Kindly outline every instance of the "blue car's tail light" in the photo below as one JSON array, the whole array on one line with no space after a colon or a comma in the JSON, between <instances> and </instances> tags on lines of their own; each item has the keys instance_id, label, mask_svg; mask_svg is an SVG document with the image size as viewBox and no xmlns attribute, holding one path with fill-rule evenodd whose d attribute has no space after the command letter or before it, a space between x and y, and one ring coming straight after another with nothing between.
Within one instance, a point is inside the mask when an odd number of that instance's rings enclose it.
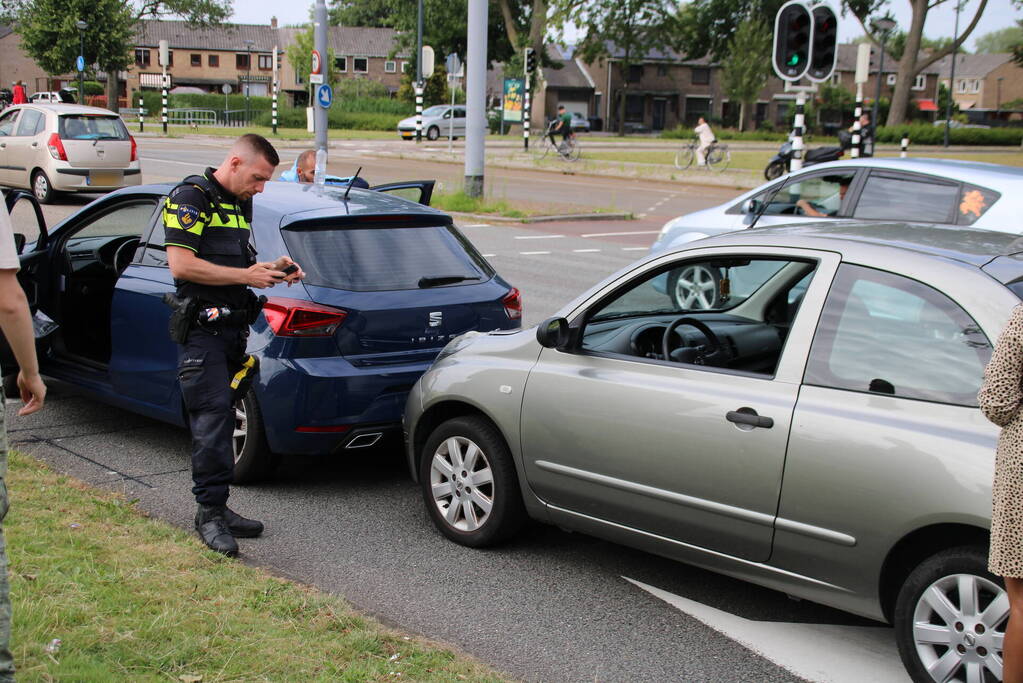
<instances>
[{"instance_id":1,"label":"blue car's tail light","mask_svg":"<svg viewBox=\"0 0 1023 683\"><path fill-rule=\"evenodd\" d=\"M522 296L519 290L513 287L511 290L502 300L505 312L509 319L516 320L522 318L523 308Z\"/></svg>"},{"instance_id":2,"label":"blue car's tail light","mask_svg":"<svg viewBox=\"0 0 1023 683\"><path fill-rule=\"evenodd\" d=\"M347 311L303 300L274 297L268 300L264 306L263 312L269 326L277 336L307 337L331 337L347 316Z\"/></svg>"}]
</instances>

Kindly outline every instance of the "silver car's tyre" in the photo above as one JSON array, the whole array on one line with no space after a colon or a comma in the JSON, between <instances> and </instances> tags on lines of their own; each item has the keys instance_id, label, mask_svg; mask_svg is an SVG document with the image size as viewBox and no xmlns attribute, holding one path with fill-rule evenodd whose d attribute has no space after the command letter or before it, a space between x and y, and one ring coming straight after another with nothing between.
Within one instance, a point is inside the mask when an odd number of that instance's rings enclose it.
<instances>
[{"instance_id":1,"label":"silver car's tyre","mask_svg":"<svg viewBox=\"0 0 1023 683\"><path fill-rule=\"evenodd\" d=\"M670 272L668 277L667 292L673 303L678 310L685 311L706 310L718 307L720 303L720 286L721 276L717 269L704 264L694 264Z\"/></svg>"},{"instance_id":2,"label":"silver car's tyre","mask_svg":"<svg viewBox=\"0 0 1023 683\"><path fill-rule=\"evenodd\" d=\"M41 170L37 170L33 175L32 180L32 187L33 193L38 201L42 204L48 204L53 200L55 193L49 180L45 172Z\"/></svg>"},{"instance_id":3,"label":"silver car's tyre","mask_svg":"<svg viewBox=\"0 0 1023 683\"><path fill-rule=\"evenodd\" d=\"M254 395L251 391L235 405L235 423L233 435L233 447L235 463L234 476L234 483L251 483L268 478L274 471L278 463L278 457L272 453L267 443L262 414Z\"/></svg>"},{"instance_id":4,"label":"silver car's tyre","mask_svg":"<svg viewBox=\"0 0 1023 683\"><path fill-rule=\"evenodd\" d=\"M449 420L435 429L426 443L420 459L420 483L425 503L431 518L440 531L451 540L470 547L482 547L498 543L511 537L521 528L526 516L515 468L508 446L494 425L481 417L468 416Z\"/></svg>"},{"instance_id":5,"label":"silver car's tyre","mask_svg":"<svg viewBox=\"0 0 1023 683\"><path fill-rule=\"evenodd\" d=\"M426 136L428 140L434 141L438 139L440 134L438 127L434 126L430 126L427 131Z\"/></svg>"},{"instance_id":6,"label":"silver car's tyre","mask_svg":"<svg viewBox=\"0 0 1023 683\"><path fill-rule=\"evenodd\" d=\"M896 641L905 667L916 683L946 682L981 683L1002 680L1002 645L1009 612L1008 599L1000 579L988 572L986 547L964 546L943 551L925 560L912 571L899 592L894 615Z\"/></svg>"}]
</instances>

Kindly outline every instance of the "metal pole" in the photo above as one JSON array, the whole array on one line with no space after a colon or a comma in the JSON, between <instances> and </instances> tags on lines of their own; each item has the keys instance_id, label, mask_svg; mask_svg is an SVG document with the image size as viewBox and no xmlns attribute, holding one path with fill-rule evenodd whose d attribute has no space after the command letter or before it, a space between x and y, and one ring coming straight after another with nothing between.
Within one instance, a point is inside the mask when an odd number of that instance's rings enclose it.
<instances>
[{"instance_id":1,"label":"metal pole","mask_svg":"<svg viewBox=\"0 0 1023 683\"><path fill-rule=\"evenodd\" d=\"M483 196L484 182L486 115L486 82L488 7L487 0L468 0L468 40L466 74L467 84L467 103L465 169L465 194L470 197L479 197Z\"/></svg>"},{"instance_id":2,"label":"metal pole","mask_svg":"<svg viewBox=\"0 0 1023 683\"><path fill-rule=\"evenodd\" d=\"M879 66L876 89L875 99L873 105L873 111L871 119L871 123L875 131L875 141L876 139L876 132L878 124L879 110L879 103L881 92L881 82L883 78L883 71L885 48L888 34L885 31L882 35Z\"/></svg>"},{"instance_id":3,"label":"metal pole","mask_svg":"<svg viewBox=\"0 0 1023 683\"><path fill-rule=\"evenodd\" d=\"M900 157L905 159L908 155L908 148L910 140L909 140L908 136L904 136L901 140L901 146Z\"/></svg>"},{"instance_id":4,"label":"metal pole","mask_svg":"<svg viewBox=\"0 0 1023 683\"><path fill-rule=\"evenodd\" d=\"M141 85L140 83L139 98L139 122L139 132L143 132L144 128L144 102L143 93L141 89Z\"/></svg>"},{"instance_id":5,"label":"metal pole","mask_svg":"<svg viewBox=\"0 0 1023 683\"><path fill-rule=\"evenodd\" d=\"M325 0L316 0L314 16L314 45L324 61L322 69L323 74L329 73L329 68L325 63L328 56L327 43L327 12ZM314 125L317 154L317 167L319 167L320 153L322 151L323 168L326 169L326 160L328 145L328 118L327 109L314 102Z\"/></svg>"},{"instance_id":6,"label":"metal pole","mask_svg":"<svg viewBox=\"0 0 1023 683\"><path fill-rule=\"evenodd\" d=\"M851 143L851 154L852 158L860 158L862 141L861 136L861 124L860 119L862 115L863 83L857 83L856 102Z\"/></svg>"},{"instance_id":7,"label":"metal pole","mask_svg":"<svg viewBox=\"0 0 1023 683\"><path fill-rule=\"evenodd\" d=\"M84 79L84 70L79 70L79 85L78 104L85 105ZM79 26L80 38L80 55L84 58L84 29ZM108 73L108 78L112 77Z\"/></svg>"},{"instance_id":8,"label":"metal pole","mask_svg":"<svg viewBox=\"0 0 1023 683\"><path fill-rule=\"evenodd\" d=\"M524 149L527 153L529 149L530 114L531 108L531 96L530 92L531 84L531 78L527 65L525 68L525 90L524 99L523 122L523 141Z\"/></svg>"},{"instance_id":9,"label":"metal pole","mask_svg":"<svg viewBox=\"0 0 1023 683\"><path fill-rule=\"evenodd\" d=\"M278 60L278 46L274 45L272 56L273 62L273 88L272 111L272 133L277 136L278 118L278 96L279 86L277 60Z\"/></svg>"},{"instance_id":10,"label":"metal pole","mask_svg":"<svg viewBox=\"0 0 1023 683\"><path fill-rule=\"evenodd\" d=\"M955 82L955 68L957 52L958 30L960 7L961 3L957 2L955 9L955 16L952 58L950 76L949 96L946 106L946 115L943 146L947 148L950 144L950 122L952 114Z\"/></svg>"},{"instance_id":11,"label":"metal pole","mask_svg":"<svg viewBox=\"0 0 1023 683\"><path fill-rule=\"evenodd\" d=\"M455 92L453 87L451 87L452 83L449 78L449 86L451 107L449 111L449 135L448 148L449 154L453 154L453 124L455 116L454 108L455 100Z\"/></svg>"},{"instance_id":12,"label":"metal pole","mask_svg":"<svg viewBox=\"0 0 1023 683\"><path fill-rule=\"evenodd\" d=\"M806 95L804 91L800 90L797 95L796 106L796 112L794 122L794 137L792 145L792 158L790 166L790 171L799 171L803 166L803 141L804 115Z\"/></svg>"},{"instance_id":13,"label":"metal pole","mask_svg":"<svg viewBox=\"0 0 1023 683\"><path fill-rule=\"evenodd\" d=\"M163 79L161 84L162 96L162 125L163 133L166 134L168 127L168 96L167 83L166 64L164 64L162 69L163 75ZM110 76L108 73L108 79Z\"/></svg>"},{"instance_id":14,"label":"metal pole","mask_svg":"<svg viewBox=\"0 0 1023 683\"><path fill-rule=\"evenodd\" d=\"M418 0L417 37L416 68L415 94L416 98L416 142L420 143L422 139L422 121L423 95L424 89L422 63L423 49L423 25L424 19L423 0Z\"/></svg>"},{"instance_id":15,"label":"metal pole","mask_svg":"<svg viewBox=\"0 0 1023 683\"><path fill-rule=\"evenodd\" d=\"M249 125L251 121L250 106L250 102L249 98L250 94L251 78L251 44L247 44L247 73L245 87L246 124Z\"/></svg>"}]
</instances>

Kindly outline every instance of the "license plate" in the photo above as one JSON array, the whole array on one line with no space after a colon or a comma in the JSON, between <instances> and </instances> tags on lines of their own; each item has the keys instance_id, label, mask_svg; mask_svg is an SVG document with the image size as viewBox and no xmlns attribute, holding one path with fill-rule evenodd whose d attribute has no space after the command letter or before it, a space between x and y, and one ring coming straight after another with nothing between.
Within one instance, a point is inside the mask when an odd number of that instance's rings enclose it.
<instances>
[{"instance_id":1,"label":"license plate","mask_svg":"<svg viewBox=\"0 0 1023 683\"><path fill-rule=\"evenodd\" d=\"M123 176L120 171L90 171L87 181L87 185L94 186L112 186L120 184Z\"/></svg>"}]
</instances>

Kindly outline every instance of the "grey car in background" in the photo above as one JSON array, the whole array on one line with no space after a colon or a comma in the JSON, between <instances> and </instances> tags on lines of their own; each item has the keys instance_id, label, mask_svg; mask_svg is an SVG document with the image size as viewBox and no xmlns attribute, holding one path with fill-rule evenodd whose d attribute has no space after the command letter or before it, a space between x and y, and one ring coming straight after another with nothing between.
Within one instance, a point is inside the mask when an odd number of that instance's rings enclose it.
<instances>
[{"instance_id":1,"label":"grey car in background","mask_svg":"<svg viewBox=\"0 0 1023 683\"><path fill-rule=\"evenodd\" d=\"M409 465L434 524L449 539L469 547L491 546L517 534L527 517L697 565L893 625L903 663L915 681L1001 680L1001 650L1009 608L1001 581L986 570L996 429L981 413L975 400L993 344L1023 291L1023 241L1008 233L932 225L820 223L750 230L712 238L644 258L589 290L539 327L518 332L469 333L451 341L409 394L404 424ZM684 309L650 283L665 273L698 265L720 273L712 309Z\"/></svg>"},{"instance_id":2,"label":"grey car in background","mask_svg":"<svg viewBox=\"0 0 1023 683\"><path fill-rule=\"evenodd\" d=\"M424 109L422 116L422 130L425 137L430 140L435 140L441 137L449 137L450 134L453 140L466 135L466 109L464 105L437 105ZM416 133L416 117L413 116L399 121L397 128L400 136L404 139L414 138Z\"/></svg>"}]
</instances>

